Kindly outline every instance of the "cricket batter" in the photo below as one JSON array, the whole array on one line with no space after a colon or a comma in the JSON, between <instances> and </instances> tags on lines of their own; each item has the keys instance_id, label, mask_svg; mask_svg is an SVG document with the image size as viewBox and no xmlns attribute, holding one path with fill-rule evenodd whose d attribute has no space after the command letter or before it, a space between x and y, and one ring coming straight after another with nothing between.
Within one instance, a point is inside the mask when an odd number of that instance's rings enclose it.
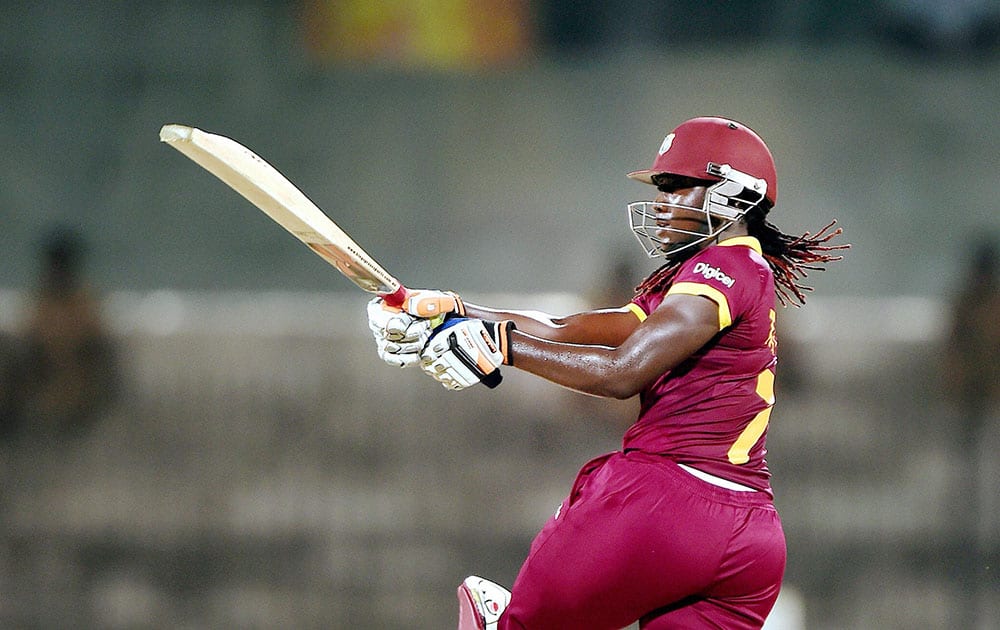
<instances>
[{"instance_id":1,"label":"cricket batter","mask_svg":"<svg viewBox=\"0 0 1000 630\"><path fill-rule=\"evenodd\" d=\"M586 394L624 399L639 394L642 406L637 420L625 433L621 450L594 459L583 467L565 499L537 536L511 590L474 576L459 586L460 629L613 630L638 622L644 630L691 628L760 629L778 596L786 560L785 540L769 482L765 443L774 396L776 360L775 301L804 303L804 273L840 258L830 252L847 246L826 244L841 231L827 226L815 235L788 236L765 219L778 197L773 155L759 136L741 123L716 116L685 121L664 138L651 168L627 175L656 189L655 200L629 204L630 226L649 255L666 262L639 285L630 304L558 318L533 313L494 309L465 303L453 292L414 290L399 312L374 299L367 310L380 357L396 366L417 365L450 390L471 387L507 364Z\"/></svg>"}]
</instances>

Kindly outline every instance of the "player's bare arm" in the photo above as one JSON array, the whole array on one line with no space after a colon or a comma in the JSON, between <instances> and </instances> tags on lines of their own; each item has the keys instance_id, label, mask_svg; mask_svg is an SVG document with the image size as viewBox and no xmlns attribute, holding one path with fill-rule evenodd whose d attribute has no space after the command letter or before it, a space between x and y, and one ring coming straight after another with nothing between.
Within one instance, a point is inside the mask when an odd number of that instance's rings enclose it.
<instances>
[{"instance_id":1,"label":"player's bare arm","mask_svg":"<svg viewBox=\"0 0 1000 630\"><path fill-rule=\"evenodd\" d=\"M516 367L568 388L592 395L623 399L635 395L654 380L679 364L706 344L719 332L718 306L710 300L701 296L673 295L667 297L656 311L652 314L617 346L573 344L541 338L522 330L514 330L511 335L511 352Z\"/></svg>"}]
</instances>

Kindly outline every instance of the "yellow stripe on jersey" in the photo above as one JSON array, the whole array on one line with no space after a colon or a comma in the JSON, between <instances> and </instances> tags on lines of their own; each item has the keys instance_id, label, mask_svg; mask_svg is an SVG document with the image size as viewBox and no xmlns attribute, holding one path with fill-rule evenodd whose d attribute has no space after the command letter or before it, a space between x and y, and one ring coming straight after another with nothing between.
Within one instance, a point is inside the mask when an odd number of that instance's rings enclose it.
<instances>
[{"instance_id":1,"label":"yellow stripe on jersey","mask_svg":"<svg viewBox=\"0 0 1000 630\"><path fill-rule=\"evenodd\" d=\"M747 246L754 250L759 254L762 254L762 248L758 239L751 236L737 236L719 242L718 245L725 246Z\"/></svg>"},{"instance_id":2,"label":"yellow stripe on jersey","mask_svg":"<svg viewBox=\"0 0 1000 630\"><path fill-rule=\"evenodd\" d=\"M718 290L709 286L692 282L681 282L672 285L666 295L676 294L693 295L707 297L717 304L719 311L719 329L720 331L732 325L732 319L730 310L726 296Z\"/></svg>"},{"instance_id":3,"label":"yellow stripe on jersey","mask_svg":"<svg viewBox=\"0 0 1000 630\"><path fill-rule=\"evenodd\" d=\"M638 305L631 301L626 307L639 319L640 323L646 320L648 316Z\"/></svg>"},{"instance_id":4,"label":"yellow stripe on jersey","mask_svg":"<svg viewBox=\"0 0 1000 630\"><path fill-rule=\"evenodd\" d=\"M759 412L743 431L730 449L727 454L729 461L734 464L741 465L748 462L750 451L764 433L769 423L769 419L775 400L774 390L775 376L771 369L766 369L758 375L756 393L768 406Z\"/></svg>"}]
</instances>

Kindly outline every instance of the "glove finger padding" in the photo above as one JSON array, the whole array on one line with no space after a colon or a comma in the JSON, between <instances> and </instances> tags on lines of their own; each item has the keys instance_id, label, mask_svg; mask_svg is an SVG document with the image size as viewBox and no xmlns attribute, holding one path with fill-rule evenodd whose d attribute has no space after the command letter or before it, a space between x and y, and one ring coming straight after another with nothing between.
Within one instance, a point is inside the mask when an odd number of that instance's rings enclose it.
<instances>
[{"instance_id":1,"label":"glove finger padding","mask_svg":"<svg viewBox=\"0 0 1000 630\"><path fill-rule=\"evenodd\" d=\"M417 329L411 331L410 329L413 324L418 321L408 314L404 313L400 313L387 319L381 332L386 339L397 341L412 341L420 336Z\"/></svg>"},{"instance_id":2,"label":"glove finger padding","mask_svg":"<svg viewBox=\"0 0 1000 630\"><path fill-rule=\"evenodd\" d=\"M388 364L397 367L408 367L420 363L420 353L433 333L434 327L441 321L417 318L401 310L386 305L381 298L375 298L368 303L367 310L370 328L376 344L379 357Z\"/></svg>"},{"instance_id":3,"label":"glove finger padding","mask_svg":"<svg viewBox=\"0 0 1000 630\"><path fill-rule=\"evenodd\" d=\"M436 324L435 320L417 319L406 322L395 318L389 320L387 329L383 332L383 336L387 341L394 342L403 347L416 346L416 352L421 351L432 335ZM392 328L395 325L399 327Z\"/></svg>"},{"instance_id":4,"label":"glove finger padding","mask_svg":"<svg viewBox=\"0 0 1000 630\"><path fill-rule=\"evenodd\" d=\"M382 340L376 340L378 355L384 362L392 366L403 368L419 364L421 361L421 355L422 345L414 344L399 344Z\"/></svg>"},{"instance_id":5,"label":"glove finger padding","mask_svg":"<svg viewBox=\"0 0 1000 630\"><path fill-rule=\"evenodd\" d=\"M498 366L509 362L508 339L514 323L507 321L498 323L456 318L446 322L445 327L432 338L423 352L421 366L424 371L448 389L463 389L481 382L490 387L496 387L503 379Z\"/></svg>"},{"instance_id":6,"label":"glove finger padding","mask_svg":"<svg viewBox=\"0 0 1000 630\"><path fill-rule=\"evenodd\" d=\"M369 328L377 337L381 336L392 341L402 340L407 329L416 319L410 314L397 308L389 306L380 298L375 298L367 304L367 311Z\"/></svg>"}]
</instances>

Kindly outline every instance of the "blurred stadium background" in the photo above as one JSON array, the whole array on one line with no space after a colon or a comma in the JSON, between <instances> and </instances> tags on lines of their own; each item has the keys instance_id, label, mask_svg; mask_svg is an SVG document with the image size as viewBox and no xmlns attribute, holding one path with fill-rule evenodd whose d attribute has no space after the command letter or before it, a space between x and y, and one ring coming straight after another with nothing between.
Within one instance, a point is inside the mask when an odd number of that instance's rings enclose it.
<instances>
[{"instance_id":1,"label":"blurred stadium background","mask_svg":"<svg viewBox=\"0 0 1000 630\"><path fill-rule=\"evenodd\" d=\"M1000 233L997 205L1000 7L991 0L792 1L386 0L67 2L41 0L0 5L0 366L4 440L0 457L0 625L7 627L445 628L454 626L454 587L473 571L510 584L533 534L560 501L580 463L617 446L634 405L588 399L511 372L501 389L447 393L418 373L394 371L377 361L363 315L366 297L231 191L157 141L160 125L176 121L237 138L274 163L407 285L452 288L474 299L561 311L614 303L652 268L626 230L624 204L647 194L623 173L648 164L664 133L691 115L720 114L744 121L761 133L777 157L781 194L773 220L788 232L815 230L837 217L853 247L845 261L810 279L818 291L806 308L781 312L783 360L768 457L791 551L784 598L773 628L1000 628L998 404L984 392L995 385L997 354L957 355L948 339L973 248ZM26 331L52 230L75 235L83 246L82 273L97 295L108 346L89 370L109 373L110 394L68 411L28 398ZM978 408L947 394L950 370L960 363L986 378Z\"/></svg>"}]
</instances>

